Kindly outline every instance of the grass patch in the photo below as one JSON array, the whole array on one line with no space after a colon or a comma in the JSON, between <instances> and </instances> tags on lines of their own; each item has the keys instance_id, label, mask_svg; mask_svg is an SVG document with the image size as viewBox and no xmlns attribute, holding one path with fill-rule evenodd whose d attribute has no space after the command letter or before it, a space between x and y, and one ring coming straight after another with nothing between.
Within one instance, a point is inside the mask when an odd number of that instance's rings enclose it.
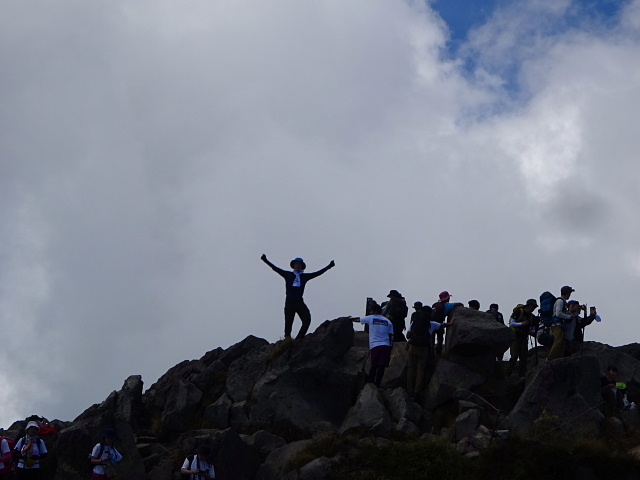
<instances>
[{"instance_id":1,"label":"grass patch","mask_svg":"<svg viewBox=\"0 0 640 480\"><path fill-rule=\"evenodd\" d=\"M463 457L447 444L433 441L399 442L391 442L387 447L369 447L358 449L353 453L345 457L336 464L330 478L340 479L345 478L352 480L404 480L408 479L417 480L466 480L478 478L475 461Z\"/></svg>"}]
</instances>

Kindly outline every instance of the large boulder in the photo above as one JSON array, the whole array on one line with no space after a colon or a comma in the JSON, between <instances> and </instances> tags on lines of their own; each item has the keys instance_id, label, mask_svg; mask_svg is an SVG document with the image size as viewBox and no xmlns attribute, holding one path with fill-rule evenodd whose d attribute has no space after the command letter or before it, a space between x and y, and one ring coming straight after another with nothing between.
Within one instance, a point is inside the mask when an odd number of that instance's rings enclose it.
<instances>
[{"instance_id":1,"label":"large boulder","mask_svg":"<svg viewBox=\"0 0 640 480\"><path fill-rule=\"evenodd\" d=\"M445 355L474 356L485 354L490 354L495 357L501 357L514 340L514 334L511 329L499 322L490 314L463 307L457 307L454 312L455 324L447 329L445 345Z\"/></svg>"},{"instance_id":2,"label":"large boulder","mask_svg":"<svg viewBox=\"0 0 640 480\"><path fill-rule=\"evenodd\" d=\"M58 437L56 446L57 456L57 468L55 476L55 480L73 480L86 476L91 469L88 464L88 457L95 444L99 442L106 428L115 428L118 436L117 440L118 448L124 459L117 466L120 477L125 480L136 480L146 475L144 463L136 444L136 437L134 431L135 419L133 415L139 410L143 383L140 376L131 376L125 381L121 391L112 392L102 404L92 406L80 415L71 426L61 431Z\"/></svg>"},{"instance_id":3,"label":"large boulder","mask_svg":"<svg viewBox=\"0 0 640 480\"><path fill-rule=\"evenodd\" d=\"M389 413L385 407L384 401L377 388L374 384L368 382L362 390L355 404L348 412L340 429L340 433L343 434L353 431L367 430L376 435L385 436L389 434L391 427L391 419Z\"/></svg>"},{"instance_id":4,"label":"large boulder","mask_svg":"<svg viewBox=\"0 0 640 480\"><path fill-rule=\"evenodd\" d=\"M359 366L347 360L345 356L350 350L353 339L353 327L350 319L342 318L332 321L324 322L314 333L294 342L289 349L283 351L277 356L271 355L266 367L252 385L248 404L252 405L249 416L252 427L261 428L274 425L299 431L313 433L317 426L328 422L338 426L353 403L360 382L363 378ZM233 365L231 370L235 369L238 360Z\"/></svg>"},{"instance_id":5,"label":"large boulder","mask_svg":"<svg viewBox=\"0 0 640 480\"><path fill-rule=\"evenodd\" d=\"M454 399L454 393L458 390L472 390L486 382L486 377L467 368L458 364L444 359L440 359L437 364L433 375L426 390L423 394L423 405L429 410L433 410L438 406Z\"/></svg>"},{"instance_id":6,"label":"large boulder","mask_svg":"<svg viewBox=\"0 0 640 480\"><path fill-rule=\"evenodd\" d=\"M592 356L583 356L557 359L543 363L537 370L531 372L528 384L512 411L509 418L510 429L520 435L528 435L534 426L539 425L539 429L556 429L560 432L567 435L597 433L603 416L598 407L601 403L600 386L600 369L598 359Z\"/></svg>"},{"instance_id":7,"label":"large boulder","mask_svg":"<svg viewBox=\"0 0 640 480\"><path fill-rule=\"evenodd\" d=\"M288 472L288 465L291 459L305 450L314 442L311 440L300 440L288 444L271 452L267 457L265 461L260 467L256 476L256 480L279 480L287 477ZM295 475L288 475L291 477Z\"/></svg>"}]
</instances>

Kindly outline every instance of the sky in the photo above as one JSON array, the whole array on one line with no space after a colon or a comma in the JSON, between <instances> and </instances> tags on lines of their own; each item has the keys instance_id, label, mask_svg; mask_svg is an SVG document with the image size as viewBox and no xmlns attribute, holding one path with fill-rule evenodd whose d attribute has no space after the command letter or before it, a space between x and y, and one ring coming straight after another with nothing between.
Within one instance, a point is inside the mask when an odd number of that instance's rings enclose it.
<instances>
[{"instance_id":1,"label":"sky","mask_svg":"<svg viewBox=\"0 0 640 480\"><path fill-rule=\"evenodd\" d=\"M390 0L310 1L101 0L7 0L0 3L0 315L3 329L0 427L35 413L69 421L122 386L128 375L142 375L146 389L173 365L254 335L275 342L283 336L284 281L259 260L262 254L284 269L294 257L303 257L310 273L335 260L337 267L308 283L304 297L312 313L311 332L327 319L363 314L367 296L383 302L390 289L398 289L409 302L433 303L444 289L457 301L479 300L484 311L495 301L506 316L516 304L571 284L579 302L597 306L604 322L588 327L585 338L616 346L636 342L640 334L634 311L640 284L640 174L637 114L640 109L640 0L530 0L446 1Z\"/></svg>"}]
</instances>

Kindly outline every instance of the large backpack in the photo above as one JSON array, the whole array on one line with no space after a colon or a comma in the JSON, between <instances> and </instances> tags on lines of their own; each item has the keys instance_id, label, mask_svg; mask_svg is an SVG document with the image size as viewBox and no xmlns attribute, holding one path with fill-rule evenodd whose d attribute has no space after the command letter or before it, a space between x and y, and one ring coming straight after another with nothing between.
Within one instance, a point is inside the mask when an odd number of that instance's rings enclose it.
<instances>
[{"instance_id":1,"label":"large backpack","mask_svg":"<svg viewBox=\"0 0 640 480\"><path fill-rule=\"evenodd\" d=\"M409 343L416 346L428 346L431 344L430 337L430 330L431 308L424 306L418 313L416 320L411 323L411 335Z\"/></svg>"},{"instance_id":2,"label":"large backpack","mask_svg":"<svg viewBox=\"0 0 640 480\"><path fill-rule=\"evenodd\" d=\"M8 445L11 456L11 458L8 462L4 462L3 472L0 474L0 478L8 478L9 473L7 473L11 471L14 461L15 449L15 441L9 437L1 436L0 439L0 444L2 440L6 440Z\"/></svg>"},{"instance_id":3,"label":"large backpack","mask_svg":"<svg viewBox=\"0 0 640 480\"><path fill-rule=\"evenodd\" d=\"M553 308L555 303L557 299L551 292L545 291L540 297L539 316L541 321L545 327L551 327L554 323L553 312Z\"/></svg>"}]
</instances>

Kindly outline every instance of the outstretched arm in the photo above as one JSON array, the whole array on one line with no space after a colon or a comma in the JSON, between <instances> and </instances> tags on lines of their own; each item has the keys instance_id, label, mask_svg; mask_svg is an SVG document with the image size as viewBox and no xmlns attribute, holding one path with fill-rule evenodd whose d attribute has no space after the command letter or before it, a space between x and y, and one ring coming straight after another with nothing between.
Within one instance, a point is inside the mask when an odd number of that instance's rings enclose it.
<instances>
[{"instance_id":1,"label":"outstretched arm","mask_svg":"<svg viewBox=\"0 0 640 480\"><path fill-rule=\"evenodd\" d=\"M283 274L284 270L283 270L272 263L267 259L266 254L264 254L261 256L261 260L264 262L271 268L276 272L281 275Z\"/></svg>"},{"instance_id":2,"label":"outstretched arm","mask_svg":"<svg viewBox=\"0 0 640 480\"><path fill-rule=\"evenodd\" d=\"M335 262L332 260L327 266L322 269L318 271L313 273L307 274L309 279L311 279L321 275L327 271L335 266Z\"/></svg>"}]
</instances>

